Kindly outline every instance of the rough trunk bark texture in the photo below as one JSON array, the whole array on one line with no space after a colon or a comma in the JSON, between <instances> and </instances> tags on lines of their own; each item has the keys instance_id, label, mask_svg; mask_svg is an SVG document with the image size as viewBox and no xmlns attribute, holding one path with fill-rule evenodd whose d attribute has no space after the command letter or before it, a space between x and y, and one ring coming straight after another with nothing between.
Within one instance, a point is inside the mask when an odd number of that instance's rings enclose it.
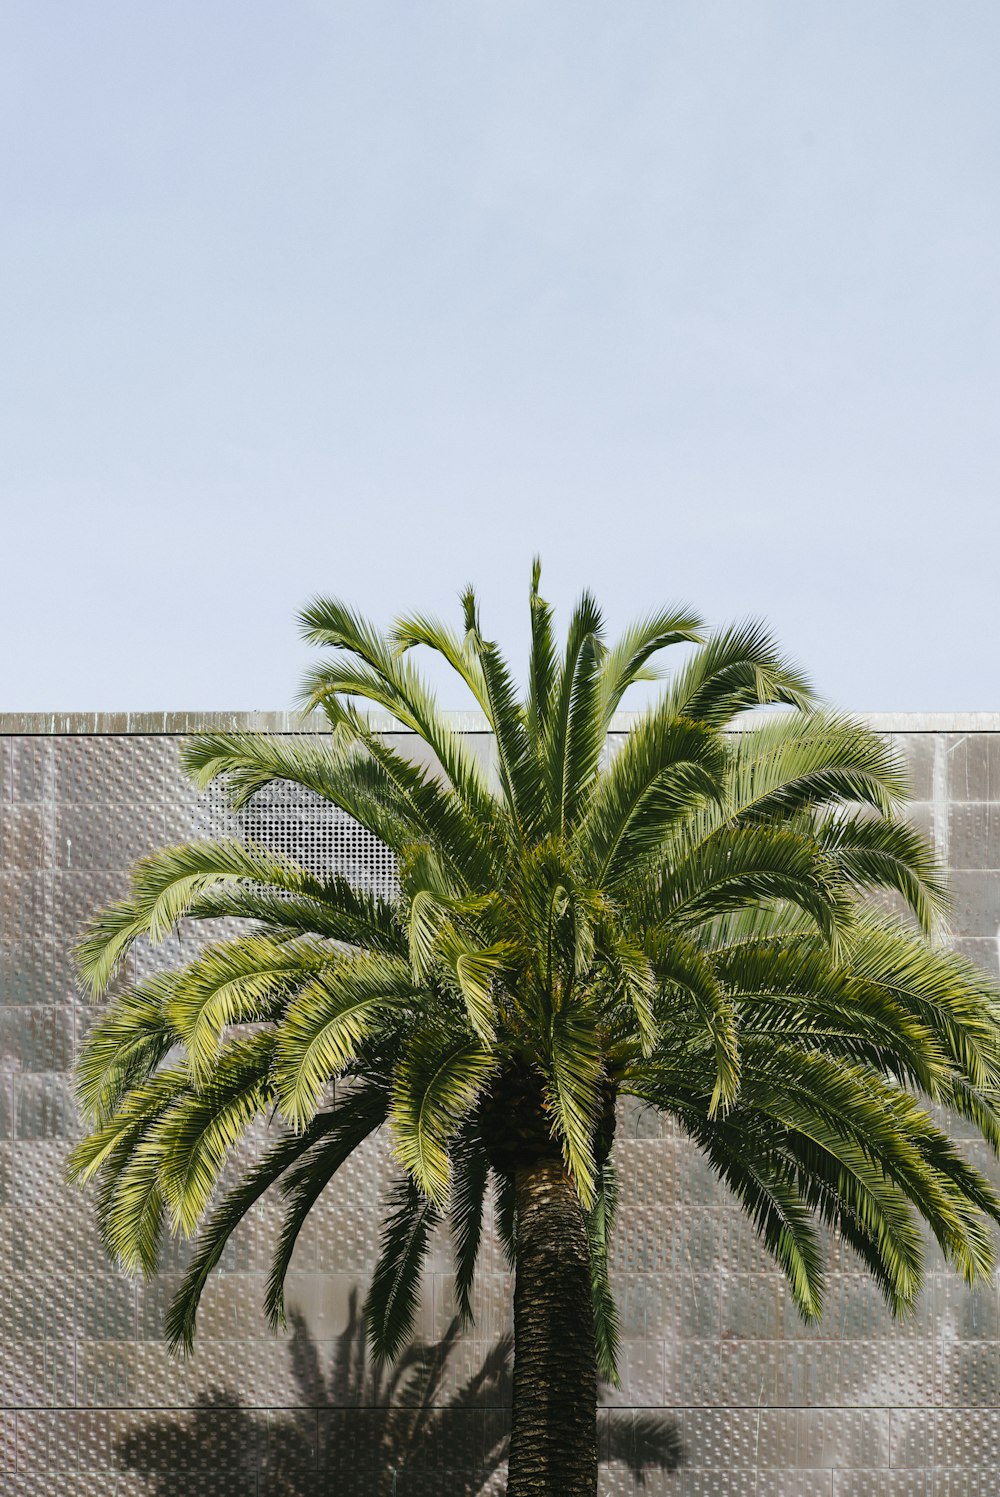
<instances>
[{"instance_id":1,"label":"rough trunk bark texture","mask_svg":"<svg viewBox=\"0 0 1000 1497\"><path fill-rule=\"evenodd\" d=\"M512 1427L507 1497L596 1497L598 1473L596 1418L597 1380L588 1246L584 1217L576 1192L560 1160L544 1159L515 1172L517 1219L514 1313L515 1336Z\"/></svg>"}]
</instances>

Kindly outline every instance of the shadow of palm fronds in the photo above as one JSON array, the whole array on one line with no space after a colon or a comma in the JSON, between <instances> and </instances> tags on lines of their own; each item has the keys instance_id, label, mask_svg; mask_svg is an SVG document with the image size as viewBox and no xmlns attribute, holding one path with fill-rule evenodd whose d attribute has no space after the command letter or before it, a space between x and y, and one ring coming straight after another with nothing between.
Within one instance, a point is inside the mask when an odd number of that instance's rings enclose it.
<instances>
[{"instance_id":1,"label":"shadow of palm fronds","mask_svg":"<svg viewBox=\"0 0 1000 1497\"><path fill-rule=\"evenodd\" d=\"M289 1355L300 1406L277 1410L247 1408L230 1390L214 1387L192 1409L161 1411L144 1420L116 1443L118 1467L147 1476L151 1497L175 1497L179 1491L197 1491L200 1497L347 1497L479 1497L502 1491L510 1412L512 1337L500 1337L475 1370L463 1379L458 1375L460 1324L454 1320L439 1343L414 1342L391 1367L370 1362L358 1294L350 1296L348 1324L336 1342L329 1371L324 1373L318 1349L301 1314L292 1313ZM627 1466L640 1489L648 1469L676 1470L683 1458L676 1426L659 1416L611 1410L605 1421L603 1461Z\"/></svg>"}]
</instances>

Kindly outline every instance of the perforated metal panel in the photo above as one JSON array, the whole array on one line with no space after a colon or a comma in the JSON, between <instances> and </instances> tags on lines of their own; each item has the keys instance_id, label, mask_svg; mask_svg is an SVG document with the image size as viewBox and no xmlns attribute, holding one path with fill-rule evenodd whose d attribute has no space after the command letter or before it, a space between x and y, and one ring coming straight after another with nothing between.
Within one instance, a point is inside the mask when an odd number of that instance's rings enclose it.
<instances>
[{"instance_id":1,"label":"perforated metal panel","mask_svg":"<svg viewBox=\"0 0 1000 1497\"><path fill-rule=\"evenodd\" d=\"M339 875L350 880L355 886L386 898L394 898L398 888L395 859L384 845L351 817L304 787L283 783L265 787L247 806L232 812L221 790L213 785L199 800L199 820L206 836L236 836L289 858L319 877Z\"/></svg>"},{"instance_id":2,"label":"perforated metal panel","mask_svg":"<svg viewBox=\"0 0 1000 1497\"><path fill-rule=\"evenodd\" d=\"M162 1342L163 1313L188 1257L184 1244L170 1243L157 1281L136 1285L107 1265L84 1197L64 1184L63 1159L78 1126L70 1078L72 1057L92 1014L75 989L69 947L86 915L123 891L128 862L151 847L197 835L241 835L288 855L321 876L336 872L388 896L395 885L391 858L365 833L307 792L271 792L234 817L216 797L198 797L178 770L178 740L161 723L103 734L94 720L82 734L68 721L0 737L0 1490L25 1497L261 1494L484 1494L502 1491L506 1393L503 1338L510 1330L510 1280L493 1237L484 1243L475 1332L453 1339L449 1244L436 1242L416 1333L424 1347L394 1382L365 1363L357 1312L376 1249L386 1145L378 1139L347 1166L302 1233L289 1282L290 1334L272 1338L259 1313L278 1208L266 1201L229 1247L205 1302L194 1359L170 1359ZM935 1260L915 1322L895 1328L849 1254L833 1256L827 1320L812 1332L799 1325L773 1266L688 1143L660 1119L633 1108L622 1116L618 1147L623 1186L614 1268L624 1322L623 1389L608 1395L601 1415L602 1497L642 1492L687 1497L994 1497L1000 1460L1000 1303L995 1285L971 1294ZM1000 733L943 730L899 736L914 772L914 820L928 829L953 870L958 904L953 940L995 974L1000 907ZM143 962L172 960L185 948L185 938Z\"/></svg>"}]
</instances>

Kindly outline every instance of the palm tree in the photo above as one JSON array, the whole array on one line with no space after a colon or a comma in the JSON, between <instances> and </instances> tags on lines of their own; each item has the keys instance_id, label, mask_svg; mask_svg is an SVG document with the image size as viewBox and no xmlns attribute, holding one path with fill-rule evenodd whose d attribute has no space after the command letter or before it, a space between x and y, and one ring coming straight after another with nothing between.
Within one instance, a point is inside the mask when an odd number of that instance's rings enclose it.
<instances>
[{"instance_id":1,"label":"palm tree","mask_svg":"<svg viewBox=\"0 0 1000 1497\"><path fill-rule=\"evenodd\" d=\"M1000 1198L930 1117L929 1103L956 1111L1000 1147L998 993L981 972L927 937L945 904L941 877L926 844L900 816L907 782L891 747L856 722L815 709L805 680L752 623L706 636L688 609L655 612L608 647L598 606L584 594L558 650L536 563L530 594L531 650L524 700L467 590L461 634L421 615L402 618L386 636L338 602L318 599L302 615L307 640L332 652L307 680L305 702L326 712L331 732L321 742L245 734L195 737L183 755L199 786L220 782L237 808L277 780L299 783L355 819L394 853L399 889L387 899L239 840L167 848L135 866L130 895L95 918L80 945L80 967L95 994L105 991L138 937L157 942L183 919L246 921L244 932L208 946L186 966L127 983L89 1034L78 1064L78 1091L92 1130L71 1156L76 1177L99 1179L97 1212L107 1249L127 1268L152 1274L165 1228L199 1237L167 1322L171 1342L190 1348L200 1295L232 1231L260 1197L276 1186L286 1206L265 1302L272 1322L283 1320L283 1282L302 1223L341 1165L376 1129L387 1127L397 1168L365 1312L374 1354L395 1357L413 1327L421 1265L437 1224L450 1227L458 1305L469 1316L485 1205L491 1198L514 1273L515 1357L509 1497L596 1493L596 1378L615 1376L616 1318L607 1265L615 1199L613 1145L617 1099L628 1095L673 1117L704 1152L772 1253L804 1318L823 1310L825 1234L834 1232L862 1259L894 1313L911 1309L922 1278L922 1217L952 1264L971 1282L991 1271ZM417 646L442 655L488 719L496 765L489 773L442 713L412 663ZM696 645L611 757L608 729L628 687L653 677L661 650L687 641ZM219 1175L236 1144L261 1125L268 1141L257 1163L223 1192ZM364 714L382 709L427 747L424 766L395 750Z\"/></svg>"}]
</instances>

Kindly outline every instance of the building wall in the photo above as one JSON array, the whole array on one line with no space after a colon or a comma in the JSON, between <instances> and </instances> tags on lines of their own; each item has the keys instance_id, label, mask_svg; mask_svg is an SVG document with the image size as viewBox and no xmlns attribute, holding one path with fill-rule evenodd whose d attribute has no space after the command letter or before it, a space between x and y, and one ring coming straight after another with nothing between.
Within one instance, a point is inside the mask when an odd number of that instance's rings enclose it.
<instances>
[{"instance_id":1,"label":"building wall","mask_svg":"<svg viewBox=\"0 0 1000 1497\"><path fill-rule=\"evenodd\" d=\"M384 1154L377 1145L347 1168L311 1220L292 1264L289 1335L272 1337L259 1312L277 1211L267 1204L232 1246L204 1304L194 1358L171 1359L162 1342L162 1312L186 1257L183 1244L171 1243L157 1281L137 1285L107 1265L85 1196L63 1183L64 1156L79 1127L69 1073L91 1009L75 988L68 947L87 914L122 892L128 863L153 846L226 827L219 807L196 797L177 769L178 736L208 719L0 719L0 1490L17 1494L284 1494L471 1494L502 1491L510 1285L494 1242L484 1248L476 1333L454 1335L446 1242L435 1246L415 1348L396 1371L379 1374L365 1362L357 1312L375 1251ZM980 1497L996 1492L1000 1459L1000 1303L996 1286L970 1292L935 1263L915 1322L892 1327L871 1287L847 1257L834 1261L826 1321L808 1332L797 1321L780 1279L691 1147L669 1128L633 1112L623 1118L618 1154L624 1186L614 1265L624 1327L623 1385L602 1410L602 1494L668 1493L678 1497ZM1000 906L1000 718L875 720L898 740L913 769L913 818L932 835L953 876L955 943L995 975ZM251 830L304 857L355 866L377 884L387 866L346 827L295 796L260 816ZM211 725L287 728L278 718L212 720Z\"/></svg>"}]
</instances>

